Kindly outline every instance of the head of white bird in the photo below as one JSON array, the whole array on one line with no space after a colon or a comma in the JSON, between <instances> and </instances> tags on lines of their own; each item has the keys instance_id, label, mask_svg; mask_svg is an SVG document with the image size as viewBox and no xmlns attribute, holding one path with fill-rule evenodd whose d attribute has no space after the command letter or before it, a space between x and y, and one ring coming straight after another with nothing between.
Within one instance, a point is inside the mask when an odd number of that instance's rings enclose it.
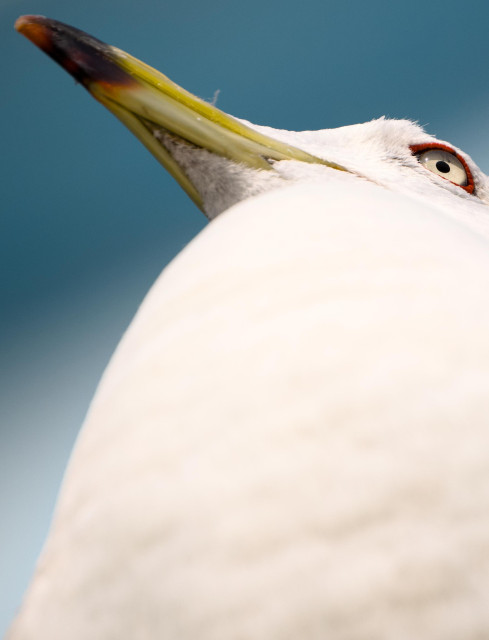
<instances>
[{"instance_id":1,"label":"head of white bird","mask_svg":"<svg viewBox=\"0 0 489 640\"><path fill-rule=\"evenodd\" d=\"M367 123L333 129L295 132L260 126L232 117L181 88L161 73L126 53L68 25L40 16L23 16L16 21L16 28L57 62L130 129L179 183L207 217L212 218L241 200L298 181L324 182L342 180L346 188L355 181L365 180L383 187L435 203L446 211L457 203L457 209L477 215L477 211L489 204L489 180L467 155L448 143L434 138L413 122L381 118Z\"/></svg>"}]
</instances>

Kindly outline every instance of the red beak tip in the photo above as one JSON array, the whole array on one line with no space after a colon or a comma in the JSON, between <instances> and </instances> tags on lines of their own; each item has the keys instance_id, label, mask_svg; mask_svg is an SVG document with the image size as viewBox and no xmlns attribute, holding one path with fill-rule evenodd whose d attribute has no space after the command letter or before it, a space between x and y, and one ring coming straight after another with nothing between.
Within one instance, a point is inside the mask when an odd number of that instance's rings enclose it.
<instances>
[{"instance_id":1,"label":"red beak tip","mask_svg":"<svg viewBox=\"0 0 489 640\"><path fill-rule=\"evenodd\" d=\"M26 37L43 50L49 48L50 42L50 34L46 24L46 20L43 16L29 15L18 17L14 26L17 31Z\"/></svg>"}]
</instances>

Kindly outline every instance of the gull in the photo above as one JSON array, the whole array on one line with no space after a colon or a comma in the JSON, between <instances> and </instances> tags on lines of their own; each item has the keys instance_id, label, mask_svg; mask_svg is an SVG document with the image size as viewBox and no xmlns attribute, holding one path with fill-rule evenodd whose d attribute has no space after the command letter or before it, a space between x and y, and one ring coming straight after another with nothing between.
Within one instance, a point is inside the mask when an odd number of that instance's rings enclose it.
<instances>
[{"instance_id":1,"label":"gull","mask_svg":"<svg viewBox=\"0 0 489 640\"><path fill-rule=\"evenodd\" d=\"M9 631L8 640L102 640L125 638L189 640L412 640L472 640L489 637L488 579L489 570L489 180L464 151L431 136L411 121L384 119L341 128L298 132L282 131L239 120L198 99L143 62L72 27L40 16L23 16L15 27L53 58L132 131L174 177L211 222L160 275L135 316L104 373L69 462L49 535L21 608Z\"/></svg>"}]
</instances>

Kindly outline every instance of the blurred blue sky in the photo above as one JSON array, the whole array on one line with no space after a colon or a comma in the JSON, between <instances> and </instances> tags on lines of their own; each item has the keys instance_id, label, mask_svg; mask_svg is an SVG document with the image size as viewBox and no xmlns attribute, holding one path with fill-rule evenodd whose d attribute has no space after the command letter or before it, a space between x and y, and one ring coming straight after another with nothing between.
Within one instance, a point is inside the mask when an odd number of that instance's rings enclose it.
<instances>
[{"instance_id":1,"label":"blurred blue sky","mask_svg":"<svg viewBox=\"0 0 489 640\"><path fill-rule=\"evenodd\" d=\"M83 4L54 0L0 0L0 44L3 88L0 95L1 174L0 455L0 636L16 610L46 534L57 491L70 450L104 366L149 287L164 265L206 224L203 216L137 141L61 69L12 29L18 14L37 13L68 22L148 62L197 95L210 100L219 89L218 107L260 124L298 130L332 127L364 121L383 115L416 119L431 132L465 149L484 170L489 172L489 86L486 69L489 58L489 4L485 2L426 2L346 1L181 0L172 4L154 0L84 0Z\"/></svg>"}]
</instances>

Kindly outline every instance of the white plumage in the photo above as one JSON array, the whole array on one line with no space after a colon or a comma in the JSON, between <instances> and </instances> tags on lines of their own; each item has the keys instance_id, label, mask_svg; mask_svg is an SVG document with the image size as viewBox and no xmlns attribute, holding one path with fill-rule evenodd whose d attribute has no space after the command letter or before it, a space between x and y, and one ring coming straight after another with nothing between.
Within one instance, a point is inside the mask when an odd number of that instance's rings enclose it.
<instances>
[{"instance_id":1,"label":"white plumage","mask_svg":"<svg viewBox=\"0 0 489 640\"><path fill-rule=\"evenodd\" d=\"M208 173L207 152L186 148L179 159L212 217L233 200L241 201L218 217L166 268L148 295L107 368L70 461L52 529L21 613L12 628L9 640L105 640L116 638L199 640L412 640L475 640L489 636L487 600L489 567L489 311L488 180L466 155L476 188L473 195L421 166L409 146L435 141L412 123L382 120L332 131L295 133L256 129L347 168L348 172L292 160L275 162L273 171L258 173L259 193L253 197L252 171L222 159L218 178Z\"/></svg>"}]
</instances>

